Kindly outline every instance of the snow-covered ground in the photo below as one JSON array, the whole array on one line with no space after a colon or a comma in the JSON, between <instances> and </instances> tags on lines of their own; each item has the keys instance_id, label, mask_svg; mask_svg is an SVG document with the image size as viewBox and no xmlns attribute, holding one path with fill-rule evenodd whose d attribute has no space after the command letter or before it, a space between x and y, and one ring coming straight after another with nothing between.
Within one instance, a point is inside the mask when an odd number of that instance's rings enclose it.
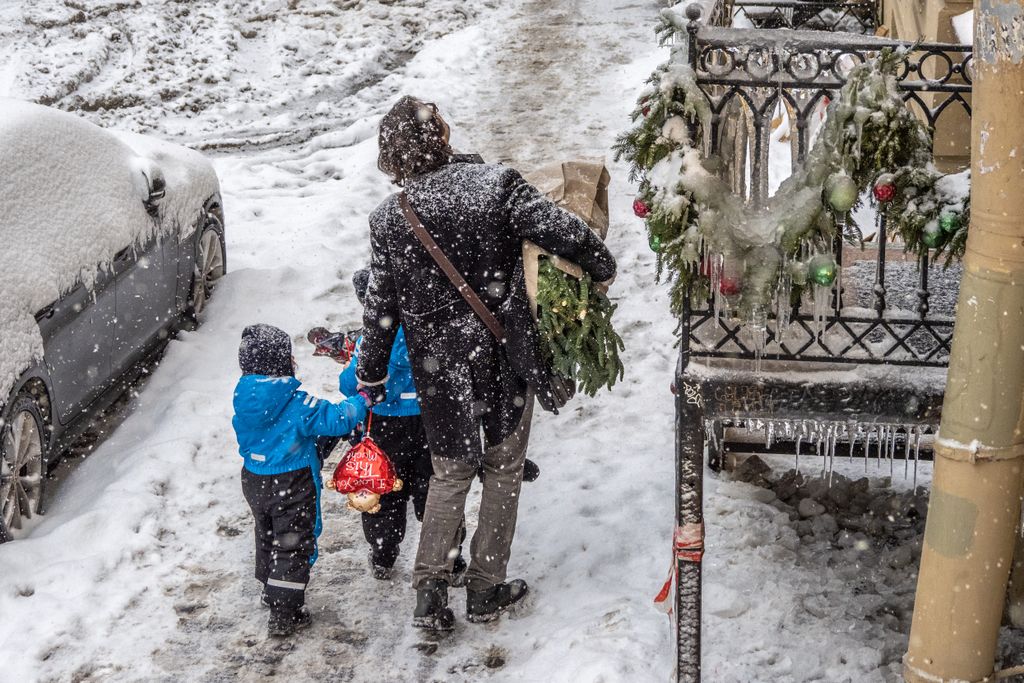
<instances>
[{"instance_id":1,"label":"snow-covered ground","mask_svg":"<svg viewBox=\"0 0 1024 683\"><path fill-rule=\"evenodd\" d=\"M425 644L409 623L414 597L408 581L417 527L413 524L393 583L372 580L357 516L344 510L340 496L325 495L325 531L309 597L317 619L312 629L289 642L268 641L251 568L251 521L237 481L240 465L230 424L238 335L247 323L268 322L293 332L301 380L322 397L336 396L337 365L311 356L303 333L314 325L353 326L361 315L348 278L368 260L366 215L391 189L375 167L377 117L402 93L436 101L452 123L456 147L527 169L549 160L604 155L627 122L636 90L665 53L654 44L658 0L525 0L465 3L454 0L260 0L25 2L0 7L0 91L51 100L104 124L160 134L213 150L224 193L230 272L214 295L204 327L176 338L117 429L61 483L44 520L28 538L0 548L0 681L256 681L275 675L293 680L410 681L665 681L672 674L673 638L666 617L651 606L669 563L673 513L673 407L669 388L676 355L665 287L653 285L654 257L630 208L633 195L623 166L612 163L610 246L619 259L617 324L626 342L626 381L593 400L577 398L561 416L538 415L530 454L543 468L540 480L525 487L510 573L528 579L536 593L530 611L492 627L459 623L453 638ZM705 677L711 681L886 681L897 674L913 591L916 535L849 537L828 511L810 522L764 487L709 474L707 487L708 547L705 563ZM452 593L458 615L464 598Z\"/></svg>"}]
</instances>

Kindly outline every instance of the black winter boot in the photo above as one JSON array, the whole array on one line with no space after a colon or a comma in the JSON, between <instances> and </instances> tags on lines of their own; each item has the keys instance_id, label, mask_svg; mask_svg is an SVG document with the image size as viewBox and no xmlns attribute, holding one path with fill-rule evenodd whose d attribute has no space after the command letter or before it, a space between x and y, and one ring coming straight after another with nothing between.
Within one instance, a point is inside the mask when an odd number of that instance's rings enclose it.
<instances>
[{"instance_id":1,"label":"black winter boot","mask_svg":"<svg viewBox=\"0 0 1024 683\"><path fill-rule=\"evenodd\" d=\"M417 603L414 613L413 623L414 627L428 629L436 631L449 631L454 629L454 614L448 606L448 585L446 581L439 579L428 579L423 582L417 592Z\"/></svg>"},{"instance_id":2,"label":"black winter boot","mask_svg":"<svg viewBox=\"0 0 1024 683\"><path fill-rule=\"evenodd\" d=\"M299 630L306 628L311 624L312 619L311 614L307 608L304 606L296 610L286 610L272 609L268 624L268 634L273 637L289 637Z\"/></svg>"},{"instance_id":3,"label":"black winter boot","mask_svg":"<svg viewBox=\"0 0 1024 683\"><path fill-rule=\"evenodd\" d=\"M535 462L527 458L524 462L523 481L528 483L536 481L540 475L540 468Z\"/></svg>"},{"instance_id":4,"label":"black winter boot","mask_svg":"<svg viewBox=\"0 0 1024 683\"><path fill-rule=\"evenodd\" d=\"M387 581L391 579L393 575L393 567L386 566L375 561L373 551L371 550L368 557L369 564L373 578L379 581Z\"/></svg>"},{"instance_id":5,"label":"black winter boot","mask_svg":"<svg viewBox=\"0 0 1024 683\"><path fill-rule=\"evenodd\" d=\"M496 620L501 614L522 601L528 593L528 587L525 581L518 579L512 581L495 585L487 589L478 591L467 587L467 619L473 623L483 623Z\"/></svg>"}]
</instances>

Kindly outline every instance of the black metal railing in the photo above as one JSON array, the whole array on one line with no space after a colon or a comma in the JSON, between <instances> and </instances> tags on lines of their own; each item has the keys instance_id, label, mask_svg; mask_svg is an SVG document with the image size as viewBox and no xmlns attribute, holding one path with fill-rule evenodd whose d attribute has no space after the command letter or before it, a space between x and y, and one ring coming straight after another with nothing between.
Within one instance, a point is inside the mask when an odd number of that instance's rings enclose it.
<instances>
[{"instance_id":1,"label":"black metal railing","mask_svg":"<svg viewBox=\"0 0 1024 683\"><path fill-rule=\"evenodd\" d=\"M769 159L773 121L788 120L793 170L805 160L827 103L845 82L850 70L887 46L906 49L904 65L897 77L906 104L933 128L953 112L970 117L971 47L941 44L904 44L889 40L857 35L813 37L787 30L755 31L700 26L695 22L690 25L690 60L712 112L705 153L718 157L735 190L760 206L769 198ZM726 315L717 317L711 301L691 299L683 317L684 364L692 357L754 358L762 349L766 358L814 360L834 362L937 366L948 365L959 268L935 264L928 253L908 261L901 244L892 244L884 211L877 214L873 244L863 249L836 239L834 255L843 268L823 320L807 298L792 309L788 325L768 324L766 348L754 341L747 325ZM862 232L871 233L872 226L859 226Z\"/></svg>"}]
</instances>

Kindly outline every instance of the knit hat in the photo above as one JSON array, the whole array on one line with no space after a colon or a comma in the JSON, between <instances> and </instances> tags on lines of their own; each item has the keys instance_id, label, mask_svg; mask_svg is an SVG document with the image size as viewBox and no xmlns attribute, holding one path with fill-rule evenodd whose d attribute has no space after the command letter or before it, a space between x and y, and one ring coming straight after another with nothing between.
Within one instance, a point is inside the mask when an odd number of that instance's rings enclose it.
<instances>
[{"instance_id":1,"label":"knit hat","mask_svg":"<svg viewBox=\"0 0 1024 683\"><path fill-rule=\"evenodd\" d=\"M370 278L370 271L367 267L353 272L352 281L358 299L360 304L364 304L364 302L368 287Z\"/></svg>"},{"instance_id":2,"label":"knit hat","mask_svg":"<svg viewBox=\"0 0 1024 683\"><path fill-rule=\"evenodd\" d=\"M239 365L243 373L271 376L293 376L292 347L290 338L286 332L273 326L264 324L255 324L247 327L243 330L238 353Z\"/></svg>"}]
</instances>

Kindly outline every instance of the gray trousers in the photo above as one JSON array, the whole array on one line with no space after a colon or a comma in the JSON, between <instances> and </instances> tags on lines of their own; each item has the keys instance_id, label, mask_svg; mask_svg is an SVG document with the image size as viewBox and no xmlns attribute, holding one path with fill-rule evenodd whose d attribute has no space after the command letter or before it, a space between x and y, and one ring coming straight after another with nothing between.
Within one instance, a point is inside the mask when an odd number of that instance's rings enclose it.
<instances>
[{"instance_id":1,"label":"gray trousers","mask_svg":"<svg viewBox=\"0 0 1024 683\"><path fill-rule=\"evenodd\" d=\"M517 519L519 497L532 417L533 400L530 396L519 424L513 433L503 442L484 450L481 469L483 488L476 530L471 541L471 559L467 575L467 586L474 590L484 590L505 581ZM430 482L413 576L413 587L418 589L424 580L442 579L451 583L452 564L457 556L467 495L478 472L477 465L434 454L432 458L434 474Z\"/></svg>"}]
</instances>

